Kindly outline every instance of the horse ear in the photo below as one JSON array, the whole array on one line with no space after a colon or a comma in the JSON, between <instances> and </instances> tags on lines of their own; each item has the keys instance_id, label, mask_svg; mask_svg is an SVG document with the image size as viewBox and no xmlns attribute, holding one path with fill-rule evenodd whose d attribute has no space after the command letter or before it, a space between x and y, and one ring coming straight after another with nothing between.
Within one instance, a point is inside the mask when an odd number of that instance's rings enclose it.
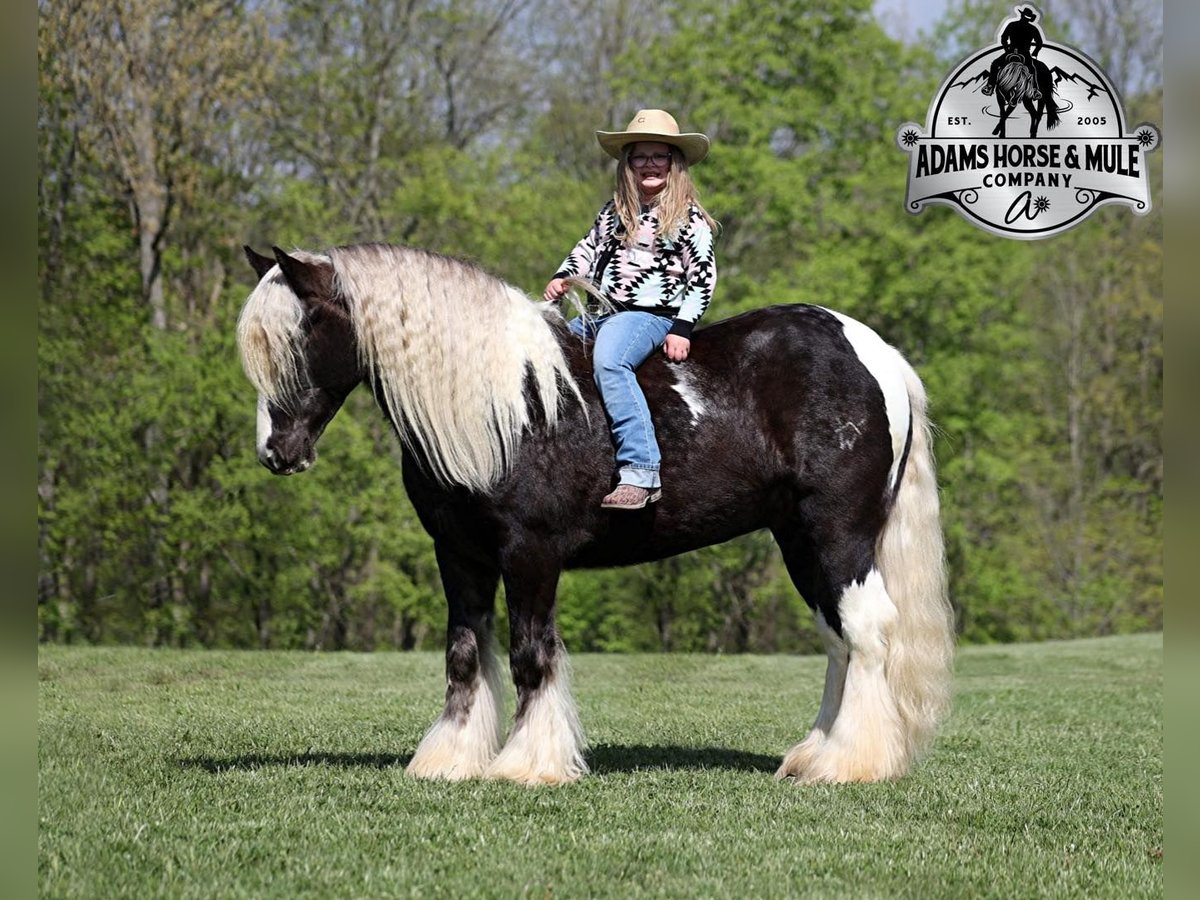
<instances>
[{"instance_id":1,"label":"horse ear","mask_svg":"<svg viewBox=\"0 0 1200 900\"><path fill-rule=\"evenodd\" d=\"M281 249L273 246L272 251L286 281L296 295L303 301L315 301L329 299L332 287L332 273L327 266L304 262L289 255Z\"/></svg>"},{"instance_id":2,"label":"horse ear","mask_svg":"<svg viewBox=\"0 0 1200 900\"><path fill-rule=\"evenodd\" d=\"M260 279L272 268L276 265L275 259L260 254L255 251L248 245L244 245L243 249L249 263Z\"/></svg>"}]
</instances>

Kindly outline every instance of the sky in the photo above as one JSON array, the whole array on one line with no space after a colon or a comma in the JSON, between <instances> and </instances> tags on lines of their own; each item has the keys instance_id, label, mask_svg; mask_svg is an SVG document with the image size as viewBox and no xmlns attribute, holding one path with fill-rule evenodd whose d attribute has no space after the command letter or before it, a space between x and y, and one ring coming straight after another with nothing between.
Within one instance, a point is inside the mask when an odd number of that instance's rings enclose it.
<instances>
[{"instance_id":1,"label":"sky","mask_svg":"<svg viewBox=\"0 0 1200 900\"><path fill-rule=\"evenodd\" d=\"M875 9L878 20L892 37L899 39L912 38L920 31L928 31L944 12L947 4L947 0L875 0Z\"/></svg>"}]
</instances>

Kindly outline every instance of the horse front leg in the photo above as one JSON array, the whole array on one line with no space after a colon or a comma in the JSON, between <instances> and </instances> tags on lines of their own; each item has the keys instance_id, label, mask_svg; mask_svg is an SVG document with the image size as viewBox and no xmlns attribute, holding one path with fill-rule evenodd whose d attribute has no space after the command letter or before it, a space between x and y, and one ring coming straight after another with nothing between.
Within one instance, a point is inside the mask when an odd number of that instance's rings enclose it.
<instances>
[{"instance_id":1,"label":"horse front leg","mask_svg":"<svg viewBox=\"0 0 1200 900\"><path fill-rule=\"evenodd\" d=\"M494 601L500 573L496 567L467 559L439 545L435 548L441 576L448 603L446 666L446 697L443 712L424 736L406 770L415 777L459 780L481 776L499 751L502 739L502 681L494 634Z\"/></svg>"},{"instance_id":2,"label":"horse front leg","mask_svg":"<svg viewBox=\"0 0 1200 900\"><path fill-rule=\"evenodd\" d=\"M1000 97L1000 92L997 90L997 97L999 112L999 121L997 125L993 130L992 135L1001 138L1006 138L1006 126L1007 120L1015 106L1010 104L1004 99Z\"/></svg>"},{"instance_id":3,"label":"horse front leg","mask_svg":"<svg viewBox=\"0 0 1200 900\"><path fill-rule=\"evenodd\" d=\"M510 664L517 691L517 705L514 726L507 743L485 772L485 777L527 784L560 784L575 781L588 771L582 754L585 744L571 691L567 655L555 626L554 611L560 565L531 551L511 553L503 573L510 624Z\"/></svg>"}]
</instances>

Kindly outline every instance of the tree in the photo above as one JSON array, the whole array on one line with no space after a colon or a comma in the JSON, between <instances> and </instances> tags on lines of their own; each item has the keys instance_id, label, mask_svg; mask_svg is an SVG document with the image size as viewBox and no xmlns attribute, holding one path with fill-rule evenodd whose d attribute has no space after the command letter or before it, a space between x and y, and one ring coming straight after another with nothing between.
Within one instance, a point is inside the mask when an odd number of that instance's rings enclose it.
<instances>
[{"instance_id":1,"label":"tree","mask_svg":"<svg viewBox=\"0 0 1200 900\"><path fill-rule=\"evenodd\" d=\"M1119 630L1119 623L1136 620L1161 625L1162 403L1162 216L1157 210L1141 218L1123 210L1104 210L1041 253L1026 303L1045 326L1040 332L1046 377L1041 409L1055 428L1052 446L1060 448L1033 497L1054 553L1050 579L1065 630L1083 634ZM1130 108L1139 121L1161 117L1161 94ZM1150 160L1151 195L1161 197L1161 165Z\"/></svg>"},{"instance_id":2,"label":"tree","mask_svg":"<svg viewBox=\"0 0 1200 900\"><path fill-rule=\"evenodd\" d=\"M221 155L221 137L254 98L257 87L265 82L273 46L263 17L227 0L148 0L134 4L108 0L72 0L40 5L39 51L45 77L74 102L72 133L75 141L81 133L102 147L100 153L121 179L137 229L139 274L152 325L161 330L168 326L169 315L163 280L163 257L171 224L199 196L205 162Z\"/></svg>"},{"instance_id":3,"label":"tree","mask_svg":"<svg viewBox=\"0 0 1200 900\"><path fill-rule=\"evenodd\" d=\"M619 0L508 0L432 3L409 0L291 1L276 5L81 0L40 6L39 141L39 625L43 640L325 648L439 647L445 616L431 545L402 494L395 441L364 391L355 393L322 442L322 463L302 478L274 479L254 462L254 397L237 364L233 321L252 284L239 244L324 247L347 241L390 239L473 259L535 296L611 190L612 164L594 145L596 127L618 127L640 106L662 106L715 140L710 158L693 170L706 205L721 221L718 294L705 322L766 303L814 302L857 316L902 350L918 368L932 398L953 594L969 641L1032 639L1161 626L1161 217L1108 209L1059 240L1031 244L988 237L947 210L903 211L905 160L893 141L898 123L920 118L950 62L889 39L873 21L869 0L714 0L652 8ZM813 623L765 532L679 558L624 571L567 573L558 617L569 646L592 650L774 651L818 649ZM974 2L951 9L971 49L991 41L1009 6ZM1111 55L1127 90L1154 57L1152 21ZM1128 101L1132 121L1161 117L1161 94L1153 90ZM1071 0L1073 30L1092 6ZM1159 156L1151 157L1154 194L1161 197ZM146 20L171 25L146 39Z\"/></svg>"},{"instance_id":4,"label":"tree","mask_svg":"<svg viewBox=\"0 0 1200 900\"><path fill-rule=\"evenodd\" d=\"M1132 99L1162 88L1163 0L1061 0L1052 7L1041 6L1045 15L1038 23L1047 39L1072 46L1094 59L1123 97ZM1004 0L957 0L951 3L925 43L937 51L945 67L955 63L968 53L995 42L1001 23L1013 16L1013 4Z\"/></svg>"}]
</instances>

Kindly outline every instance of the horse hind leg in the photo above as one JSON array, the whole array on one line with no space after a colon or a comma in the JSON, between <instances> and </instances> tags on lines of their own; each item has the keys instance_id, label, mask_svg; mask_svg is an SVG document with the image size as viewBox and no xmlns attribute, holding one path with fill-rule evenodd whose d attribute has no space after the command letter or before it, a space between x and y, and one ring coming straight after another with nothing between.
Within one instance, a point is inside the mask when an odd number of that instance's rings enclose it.
<instances>
[{"instance_id":1,"label":"horse hind leg","mask_svg":"<svg viewBox=\"0 0 1200 900\"><path fill-rule=\"evenodd\" d=\"M1039 83L1043 98L1047 130L1053 130L1060 124L1059 109L1054 97L1054 91L1052 78L1047 69L1044 74L1039 76Z\"/></svg>"},{"instance_id":2,"label":"horse hind leg","mask_svg":"<svg viewBox=\"0 0 1200 900\"><path fill-rule=\"evenodd\" d=\"M853 782L885 780L905 774L909 758L905 728L885 672L889 636L898 613L885 588L882 576L873 563L874 542L866 536L847 535L840 529L829 529L820 542L822 549L806 549L799 541L782 537L780 544L788 570L801 593L817 611L817 618L828 656L825 686L820 710L809 734L787 752L776 777L806 782Z\"/></svg>"},{"instance_id":3,"label":"horse hind leg","mask_svg":"<svg viewBox=\"0 0 1200 900\"><path fill-rule=\"evenodd\" d=\"M414 777L460 780L481 776L499 751L502 738L502 677L496 649L493 622L494 595L499 579L498 573L470 567L440 551L438 560L450 609L446 657L446 697L443 711L424 736L407 767L408 773Z\"/></svg>"},{"instance_id":4,"label":"horse hind leg","mask_svg":"<svg viewBox=\"0 0 1200 900\"><path fill-rule=\"evenodd\" d=\"M1043 115L1044 101L1036 101L1025 99L1024 104L1030 118L1030 138L1036 138L1040 122Z\"/></svg>"},{"instance_id":5,"label":"horse hind leg","mask_svg":"<svg viewBox=\"0 0 1200 900\"><path fill-rule=\"evenodd\" d=\"M842 590L837 606L847 653L846 674L841 706L825 740L804 774L804 780L837 782L876 781L899 777L907 771L910 757L906 730L887 676L889 641L898 617L898 612L886 589L880 572L873 565L863 578L854 580Z\"/></svg>"},{"instance_id":6,"label":"horse hind leg","mask_svg":"<svg viewBox=\"0 0 1200 900\"><path fill-rule=\"evenodd\" d=\"M505 572L505 584L510 620L510 663L518 697L514 726L507 743L485 771L484 777L529 785L570 783L580 778L589 771L583 756L585 742L570 688L570 670L567 655L553 621L557 572L552 565L543 566L531 562L532 553L516 569Z\"/></svg>"},{"instance_id":7,"label":"horse hind leg","mask_svg":"<svg viewBox=\"0 0 1200 900\"><path fill-rule=\"evenodd\" d=\"M832 502L813 496L800 511L805 521L818 523L807 557L781 544L790 572L811 604L815 604L846 647L845 680L834 721L823 739L803 759L804 769L789 773L805 781L876 781L902 776L931 741L949 706L954 652L954 616L946 591L945 562L936 480L924 390L912 368L905 366L902 372L909 397L911 420L908 460L891 508L877 530L862 525L875 519L871 506L850 508L844 491Z\"/></svg>"},{"instance_id":8,"label":"horse hind leg","mask_svg":"<svg viewBox=\"0 0 1200 900\"><path fill-rule=\"evenodd\" d=\"M849 656L845 642L828 624L819 610L815 615L816 625L826 650L827 664L821 704L812 728L805 738L789 750L776 774L777 778L804 778L813 767L814 761L819 754L839 713L843 696Z\"/></svg>"}]
</instances>

